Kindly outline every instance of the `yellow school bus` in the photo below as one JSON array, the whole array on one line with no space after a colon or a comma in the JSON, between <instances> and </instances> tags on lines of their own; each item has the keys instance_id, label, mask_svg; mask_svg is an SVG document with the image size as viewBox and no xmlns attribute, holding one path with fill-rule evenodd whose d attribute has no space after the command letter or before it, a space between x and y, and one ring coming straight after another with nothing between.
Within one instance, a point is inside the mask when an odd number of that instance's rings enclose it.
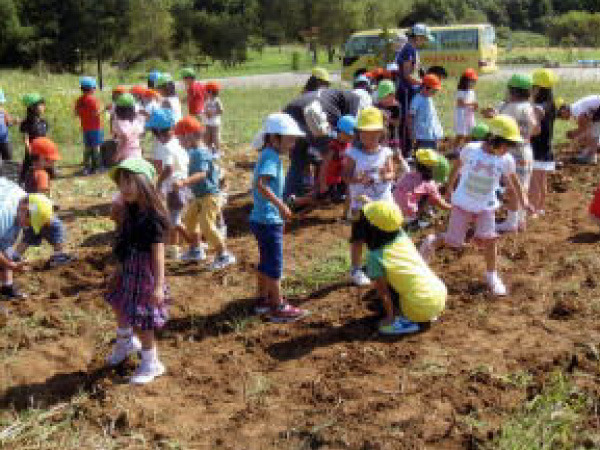
<instances>
[{"instance_id":1,"label":"yellow school bus","mask_svg":"<svg viewBox=\"0 0 600 450\"><path fill-rule=\"evenodd\" d=\"M488 24L478 24L474 25L459 25L439 27L429 27L435 40L419 51L421 68L426 68L433 66L443 66L450 76L458 76L468 67L475 69L480 73L491 73L497 70L496 62L497 58L497 47L495 43L495 31L493 26ZM342 79L350 81L358 74L379 67L385 67L387 63L393 62L395 50L402 47L406 40L406 33L409 29L377 29L358 32L352 34L344 46L344 54L342 60Z\"/></svg>"}]
</instances>

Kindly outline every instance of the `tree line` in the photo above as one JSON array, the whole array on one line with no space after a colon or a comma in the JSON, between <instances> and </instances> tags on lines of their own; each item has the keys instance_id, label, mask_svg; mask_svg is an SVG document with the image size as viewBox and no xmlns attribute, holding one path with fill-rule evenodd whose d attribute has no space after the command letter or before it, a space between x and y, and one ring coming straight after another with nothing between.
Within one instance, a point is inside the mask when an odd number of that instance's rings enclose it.
<instances>
[{"instance_id":1,"label":"tree line","mask_svg":"<svg viewBox=\"0 0 600 450\"><path fill-rule=\"evenodd\" d=\"M425 22L432 25L443 24L489 22L499 27L531 31L548 35L554 44L575 45L599 45L600 2L595 0L433 0L240 0L0 0L0 65L28 67L40 61L58 69L75 70L82 61L97 60L110 60L126 65L149 58L176 58L187 61L216 60L228 65L245 61L248 48L260 49L265 45L300 42L327 47L332 52L355 30L377 27L407 26L415 22Z\"/></svg>"}]
</instances>

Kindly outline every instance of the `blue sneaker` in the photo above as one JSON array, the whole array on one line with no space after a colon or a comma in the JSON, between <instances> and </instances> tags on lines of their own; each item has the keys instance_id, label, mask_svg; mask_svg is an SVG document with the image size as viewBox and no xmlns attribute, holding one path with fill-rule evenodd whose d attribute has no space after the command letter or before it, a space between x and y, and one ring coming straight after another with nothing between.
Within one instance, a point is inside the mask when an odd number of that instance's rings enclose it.
<instances>
[{"instance_id":1,"label":"blue sneaker","mask_svg":"<svg viewBox=\"0 0 600 450\"><path fill-rule=\"evenodd\" d=\"M202 261L206 259L206 254L203 248L201 247L197 247L199 248L192 248L190 249L182 255L180 256L180 260L185 261Z\"/></svg>"},{"instance_id":2,"label":"blue sneaker","mask_svg":"<svg viewBox=\"0 0 600 450\"><path fill-rule=\"evenodd\" d=\"M403 317L398 316L400 317L396 317L392 323L388 325L379 325L379 332L384 335L399 335L412 334L416 333L421 330L419 325Z\"/></svg>"}]
</instances>

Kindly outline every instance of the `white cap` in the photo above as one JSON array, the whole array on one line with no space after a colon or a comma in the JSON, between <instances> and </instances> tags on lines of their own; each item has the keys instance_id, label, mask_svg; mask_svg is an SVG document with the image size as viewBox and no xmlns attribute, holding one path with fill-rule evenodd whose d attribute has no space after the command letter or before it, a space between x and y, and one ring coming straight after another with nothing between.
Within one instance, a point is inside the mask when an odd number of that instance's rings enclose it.
<instances>
[{"instance_id":1,"label":"white cap","mask_svg":"<svg viewBox=\"0 0 600 450\"><path fill-rule=\"evenodd\" d=\"M254 138L251 144L253 148L258 149L262 148L264 145L264 138L265 134L274 134L301 137L306 135L300 128L294 119L289 114L283 113L272 113L266 118L263 128Z\"/></svg>"},{"instance_id":2,"label":"white cap","mask_svg":"<svg viewBox=\"0 0 600 450\"><path fill-rule=\"evenodd\" d=\"M394 63L388 63L386 67L387 70L392 72L394 71L398 71L399 69L399 67L397 63L393 62Z\"/></svg>"}]
</instances>

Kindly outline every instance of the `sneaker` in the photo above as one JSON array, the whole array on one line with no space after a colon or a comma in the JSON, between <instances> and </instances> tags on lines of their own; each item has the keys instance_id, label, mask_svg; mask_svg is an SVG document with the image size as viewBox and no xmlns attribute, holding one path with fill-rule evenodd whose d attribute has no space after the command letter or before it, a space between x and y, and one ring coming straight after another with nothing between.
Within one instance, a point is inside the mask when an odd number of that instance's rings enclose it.
<instances>
[{"instance_id":1,"label":"sneaker","mask_svg":"<svg viewBox=\"0 0 600 450\"><path fill-rule=\"evenodd\" d=\"M256 302L253 309L255 314L258 315L262 315L267 314L271 311L272 307L272 304L267 301L267 299L262 298L258 298Z\"/></svg>"},{"instance_id":2,"label":"sneaker","mask_svg":"<svg viewBox=\"0 0 600 450\"><path fill-rule=\"evenodd\" d=\"M135 372L130 378L130 384L146 384L152 381L156 378L164 374L166 370L163 364L157 359L153 360L142 360L139 366Z\"/></svg>"},{"instance_id":3,"label":"sneaker","mask_svg":"<svg viewBox=\"0 0 600 450\"><path fill-rule=\"evenodd\" d=\"M502 233L508 233L517 232L519 228L519 224L508 220L504 220L504 221L496 225L496 231Z\"/></svg>"},{"instance_id":4,"label":"sneaker","mask_svg":"<svg viewBox=\"0 0 600 450\"><path fill-rule=\"evenodd\" d=\"M411 321L403 317L396 317L392 323L387 325L379 325L379 332L384 335L399 335L412 334L420 331L420 327L418 324Z\"/></svg>"},{"instance_id":5,"label":"sneaker","mask_svg":"<svg viewBox=\"0 0 600 450\"><path fill-rule=\"evenodd\" d=\"M363 286L367 286L371 284L371 281L361 268L356 268L351 270L350 277L352 281L355 285L360 287Z\"/></svg>"},{"instance_id":6,"label":"sneaker","mask_svg":"<svg viewBox=\"0 0 600 450\"><path fill-rule=\"evenodd\" d=\"M218 231L220 235L221 235L223 240L226 240L227 238L227 227L226 225L222 225L218 227Z\"/></svg>"},{"instance_id":7,"label":"sneaker","mask_svg":"<svg viewBox=\"0 0 600 450\"><path fill-rule=\"evenodd\" d=\"M181 255L179 259L183 261L204 261L206 258L206 254L203 248L201 247L197 247L199 248L193 248L188 250L188 251Z\"/></svg>"},{"instance_id":8,"label":"sneaker","mask_svg":"<svg viewBox=\"0 0 600 450\"><path fill-rule=\"evenodd\" d=\"M419 251L423 259L427 262L430 260L433 254L434 250L433 246L436 239L436 235L431 234L426 236L421 245Z\"/></svg>"},{"instance_id":9,"label":"sneaker","mask_svg":"<svg viewBox=\"0 0 600 450\"><path fill-rule=\"evenodd\" d=\"M22 292L13 284L7 286L2 286L0 289L0 297L4 297L5 299L12 300L18 300L27 298L27 295Z\"/></svg>"},{"instance_id":10,"label":"sneaker","mask_svg":"<svg viewBox=\"0 0 600 450\"><path fill-rule=\"evenodd\" d=\"M575 157L575 162L579 164L588 165L593 165L597 164L597 156L595 152L590 154L585 154L579 155Z\"/></svg>"},{"instance_id":11,"label":"sneaker","mask_svg":"<svg viewBox=\"0 0 600 450\"><path fill-rule=\"evenodd\" d=\"M219 270L223 269L228 266L236 263L236 259L235 256L228 252L224 252L223 254L216 256L213 262L210 267L211 270Z\"/></svg>"},{"instance_id":12,"label":"sneaker","mask_svg":"<svg viewBox=\"0 0 600 450\"><path fill-rule=\"evenodd\" d=\"M142 348L141 342L139 340L136 336L132 336L126 340L119 340L114 344L112 352L106 359L106 363L111 366L115 366L121 363L131 355L140 352Z\"/></svg>"},{"instance_id":13,"label":"sneaker","mask_svg":"<svg viewBox=\"0 0 600 450\"><path fill-rule=\"evenodd\" d=\"M493 274L487 274L487 282L494 296L507 296L507 289L506 287L498 275L495 273Z\"/></svg>"},{"instance_id":14,"label":"sneaker","mask_svg":"<svg viewBox=\"0 0 600 450\"><path fill-rule=\"evenodd\" d=\"M286 323L293 322L299 320L308 315L308 311L298 308L293 306L288 303L284 302L275 307L272 307L270 312L268 314L268 320L275 323Z\"/></svg>"},{"instance_id":15,"label":"sneaker","mask_svg":"<svg viewBox=\"0 0 600 450\"><path fill-rule=\"evenodd\" d=\"M51 267L56 267L67 264L76 260L76 258L75 257L65 253L60 252L62 253L57 253L53 254L51 258L49 259L48 264Z\"/></svg>"}]
</instances>

